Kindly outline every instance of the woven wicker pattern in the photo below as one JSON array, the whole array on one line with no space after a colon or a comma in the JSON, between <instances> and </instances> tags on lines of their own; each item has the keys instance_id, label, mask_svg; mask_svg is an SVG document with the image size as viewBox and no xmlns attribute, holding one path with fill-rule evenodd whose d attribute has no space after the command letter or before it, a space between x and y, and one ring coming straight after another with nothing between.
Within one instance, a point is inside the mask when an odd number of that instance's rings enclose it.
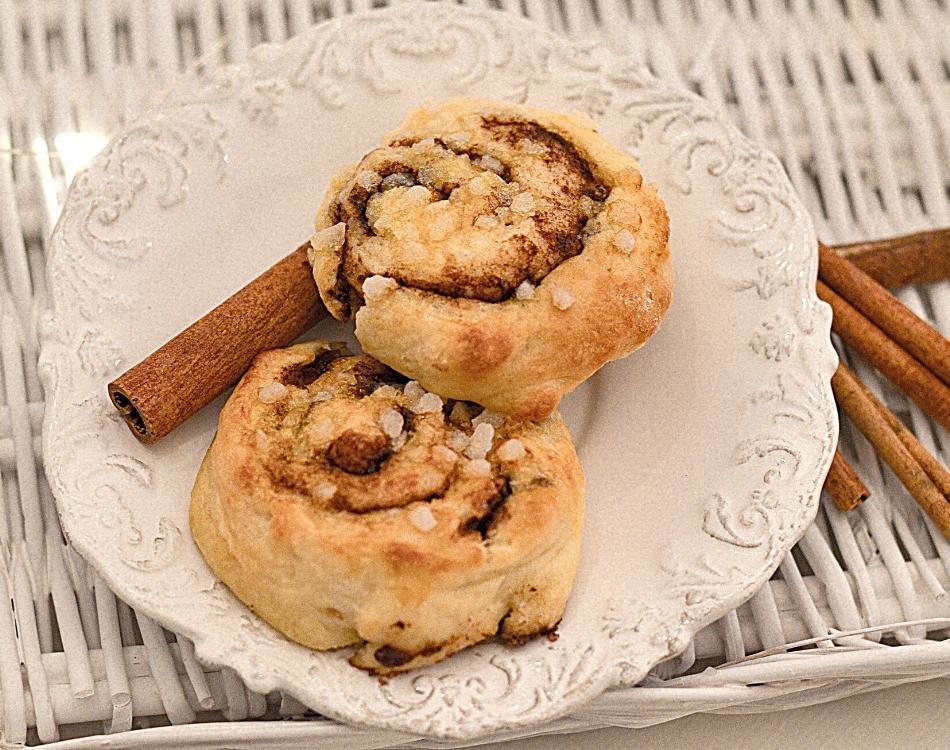
<instances>
[{"instance_id":1,"label":"woven wicker pattern","mask_svg":"<svg viewBox=\"0 0 950 750\"><path fill-rule=\"evenodd\" d=\"M0 409L0 592L5 585L8 603L0 607L0 742L13 745L78 737L60 747L92 747L100 734L158 725L143 736L173 748L201 740L234 747L302 743L322 747L431 746L379 731L353 729L322 720L280 724L243 720L304 715L304 708L290 697L250 694L232 672L200 666L190 645L119 602L62 538L42 469L39 441L44 405L36 367L40 318L47 296L43 254L67 186L77 169L132 115L160 99L170 80L185 67L240 59L258 42L281 40L320 20L386 3L355 0L232 0L226 2L119 0L0 0ZM646 64L658 75L698 91L723 109L744 131L776 152L814 214L819 234L829 244L950 225L950 10L944 0L732 0L578 0L469 0L521 15L569 36L596 39ZM861 510L844 517L825 497L818 519L772 580L750 602L700 633L684 655L660 667L638 688L607 693L574 715L532 733L557 732L612 725L643 726L699 711L760 711L790 708L907 681L950 674L950 546L930 524L864 439L844 421L843 446L874 494ZM912 425L923 445L948 461L950 436L860 362L852 361L860 376ZM902 300L950 334L950 283L901 291ZM235 723L191 724L197 716Z\"/></svg>"}]
</instances>

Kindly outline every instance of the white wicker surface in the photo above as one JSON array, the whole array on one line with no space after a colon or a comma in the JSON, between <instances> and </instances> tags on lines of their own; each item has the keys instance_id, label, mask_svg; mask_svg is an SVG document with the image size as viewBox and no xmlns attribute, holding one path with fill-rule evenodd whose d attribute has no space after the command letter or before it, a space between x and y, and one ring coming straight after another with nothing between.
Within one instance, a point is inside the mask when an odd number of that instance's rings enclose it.
<instances>
[{"instance_id":1,"label":"white wicker surface","mask_svg":"<svg viewBox=\"0 0 950 750\"><path fill-rule=\"evenodd\" d=\"M51 743L70 748L99 746L102 734L154 727L115 738L124 745L283 746L332 747L449 746L379 731L348 728L321 719L279 723L249 719L303 716L304 708L290 697L250 694L232 673L199 666L188 641L168 634L115 599L62 538L42 471L39 439L44 397L36 373L37 325L46 300L45 244L71 176L129 116L156 101L181 67L241 59L255 42L282 39L321 19L388 3L363 0L229 0L225 2L118 0L0 0L0 483L0 587L7 586L9 605L0 606L0 745ZM950 224L950 10L944 0L676 1L648 0L482 0L481 4L520 14L571 36L593 38L648 64L659 75L699 91L781 157L793 182L812 209L821 238L836 243ZM875 494L860 511L844 516L825 500L818 519L772 581L747 604L700 633L684 655L660 667L638 688L608 693L569 717L526 734L576 731L608 725L645 726L699 711L746 712L789 708L950 672L950 545L931 526L866 442L844 422L843 447ZM922 443L948 460L950 436L856 361L859 374L910 422ZM950 282L901 292L902 299L950 334ZM786 645L808 640L792 655L781 653Z\"/></svg>"}]
</instances>

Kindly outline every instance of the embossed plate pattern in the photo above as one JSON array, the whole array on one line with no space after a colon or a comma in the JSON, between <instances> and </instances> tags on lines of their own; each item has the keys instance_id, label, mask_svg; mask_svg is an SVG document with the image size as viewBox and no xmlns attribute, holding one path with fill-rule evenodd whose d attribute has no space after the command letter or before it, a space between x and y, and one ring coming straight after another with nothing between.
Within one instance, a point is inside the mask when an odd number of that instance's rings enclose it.
<instances>
[{"instance_id":1,"label":"embossed plate pattern","mask_svg":"<svg viewBox=\"0 0 950 750\"><path fill-rule=\"evenodd\" d=\"M441 6L411 5L322 25L285 44L258 47L245 65L194 72L110 144L75 181L55 232L49 267L54 306L44 319L41 364L49 402L44 433L47 470L67 536L123 599L194 641L200 658L234 668L254 690L285 689L332 718L445 737L467 737L550 719L611 686L636 684L655 663L684 649L695 630L743 602L765 580L811 521L838 431L828 383L836 361L829 342L830 312L815 298L816 244L812 226L776 158L752 145L699 98L656 81L644 69L599 48L574 45L505 16ZM130 436L107 402L105 383L300 243L330 171L362 154L419 102L464 93L590 113L607 137L638 155L646 178L658 184L669 209L677 282L674 303L660 333L636 356L609 366L568 399L563 409L576 437L589 481L582 568L557 641L538 640L518 649L484 643L434 667L382 683L348 666L347 652L317 653L287 642L238 603L206 568L187 531L187 507L194 474L213 433L220 400L159 445L147 449ZM327 322L324 335L343 336L343 327Z\"/></svg>"}]
</instances>

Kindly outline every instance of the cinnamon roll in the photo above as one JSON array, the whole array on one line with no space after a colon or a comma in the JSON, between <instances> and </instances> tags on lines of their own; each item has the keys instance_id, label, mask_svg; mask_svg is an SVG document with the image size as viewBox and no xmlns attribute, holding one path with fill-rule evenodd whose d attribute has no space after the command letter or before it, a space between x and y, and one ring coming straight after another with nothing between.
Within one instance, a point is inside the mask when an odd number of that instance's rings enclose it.
<instances>
[{"instance_id":1,"label":"cinnamon roll","mask_svg":"<svg viewBox=\"0 0 950 750\"><path fill-rule=\"evenodd\" d=\"M445 397L468 400L522 419L539 419L554 411L561 397L607 362L634 352L656 331L671 300L672 274L668 251L668 218L654 187L644 185L634 159L605 142L588 119L489 101L455 100L415 111L377 148L335 176L318 211L311 260L320 294L329 311L340 321L356 316L356 336L367 353Z\"/></svg>"},{"instance_id":2,"label":"cinnamon roll","mask_svg":"<svg viewBox=\"0 0 950 750\"><path fill-rule=\"evenodd\" d=\"M578 564L582 515L583 475L569 435L557 412L538 423L515 423L469 402L444 400L368 356L349 356L343 347L316 341L259 355L221 412L218 431L197 476L189 514L193 536L210 567L238 598L287 637L318 650L356 645L350 663L380 675L435 663L462 648L494 635L515 643L552 629L561 617Z\"/></svg>"}]
</instances>

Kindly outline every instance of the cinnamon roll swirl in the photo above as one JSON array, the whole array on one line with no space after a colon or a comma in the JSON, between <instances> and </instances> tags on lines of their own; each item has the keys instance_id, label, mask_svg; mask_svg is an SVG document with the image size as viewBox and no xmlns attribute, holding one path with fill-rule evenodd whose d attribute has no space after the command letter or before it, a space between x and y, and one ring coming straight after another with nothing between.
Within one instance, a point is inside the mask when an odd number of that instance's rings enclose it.
<instances>
[{"instance_id":1,"label":"cinnamon roll swirl","mask_svg":"<svg viewBox=\"0 0 950 750\"><path fill-rule=\"evenodd\" d=\"M432 663L494 634L515 643L553 628L561 617L578 564L582 515L583 476L569 434L556 412L537 424L514 423L469 402L443 400L368 356L349 356L340 345L312 342L259 355L221 412L218 431L196 478L190 512L192 535L212 570L258 615L293 640L320 650L356 645L351 664L383 675Z\"/></svg>"},{"instance_id":2,"label":"cinnamon roll swirl","mask_svg":"<svg viewBox=\"0 0 950 750\"><path fill-rule=\"evenodd\" d=\"M312 256L314 276L326 307L341 321L356 316L356 336L367 353L443 396L468 400L522 419L539 419L554 411L561 397L604 364L637 350L657 329L671 299L672 275L668 252L668 219L654 187L644 185L634 160L605 141L588 120L527 107L485 101L455 100L415 112L375 150L334 177L317 214Z\"/></svg>"}]
</instances>

